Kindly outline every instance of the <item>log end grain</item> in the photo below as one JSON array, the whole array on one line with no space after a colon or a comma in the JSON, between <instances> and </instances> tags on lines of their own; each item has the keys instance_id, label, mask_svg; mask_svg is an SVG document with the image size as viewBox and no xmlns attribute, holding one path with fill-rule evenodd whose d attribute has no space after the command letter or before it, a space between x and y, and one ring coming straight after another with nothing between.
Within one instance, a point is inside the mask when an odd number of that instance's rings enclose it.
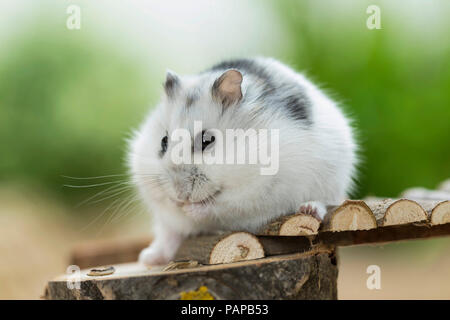
<instances>
[{"instance_id":1,"label":"log end grain","mask_svg":"<svg viewBox=\"0 0 450 320\"><path fill-rule=\"evenodd\" d=\"M299 213L292 216L285 221L281 226L279 232L279 236L296 236L309 235L313 235L317 234L319 228L321 223L321 221L311 215Z\"/></svg>"},{"instance_id":2,"label":"log end grain","mask_svg":"<svg viewBox=\"0 0 450 320\"><path fill-rule=\"evenodd\" d=\"M432 211L431 216L431 224L433 225L450 223L450 201L445 201L441 202L437 205L436 205Z\"/></svg>"},{"instance_id":3,"label":"log end grain","mask_svg":"<svg viewBox=\"0 0 450 320\"><path fill-rule=\"evenodd\" d=\"M375 229L377 226L376 220L371 210L364 201L358 200L347 200L333 212L328 222L327 230L332 231L366 230Z\"/></svg>"},{"instance_id":4,"label":"log end grain","mask_svg":"<svg viewBox=\"0 0 450 320\"><path fill-rule=\"evenodd\" d=\"M258 238L251 234L246 232L235 232L221 239L214 247L211 252L209 260L209 264L221 264L247 260L259 259L264 257L264 250Z\"/></svg>"},{"instance_id":5,"label":"log end grain","mask_svg":"<svg viewBox=\"0 0 450 320\"><path fill-rule=\"evenodd\" d=\"M405 199L400 199L391 204L387 209L384 216L383 221L383 226L399 225L417 222L425 221L429 218L426 212L416 201Z\"/></svg>"}]
</instances>

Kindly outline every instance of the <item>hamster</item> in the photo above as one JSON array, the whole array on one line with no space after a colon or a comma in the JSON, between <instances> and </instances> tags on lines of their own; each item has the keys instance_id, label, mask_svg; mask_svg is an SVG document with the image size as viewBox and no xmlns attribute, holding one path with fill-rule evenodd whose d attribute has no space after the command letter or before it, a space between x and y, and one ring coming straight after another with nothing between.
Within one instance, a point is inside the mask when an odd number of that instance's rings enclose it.
<instances>
[{"instance_id":1,"label":"hamster","mask_svg":"<svg viewBox=\"0 0 450 320\"><path fill-rule=\"evenodd\" d=\"M219 230L244 230L253 232L274 218L301 210L322 218L326 212L325 204L337 204L344 200L353 187L357 162L357 147L350 121L333 101L303 76L282 63L270 58L255 58L224 61L196 75L180 76L171 71L167 72L162 99L135 133L129 144L128 161L131 176L142 200L152 215L154 240L139 256L139 262L148 265L165 264L173 258L180 244L187 236ZM277 154L271 158L278 161L273 174L262 174L263 163L235 163L175 163L173 157L175 148L180 149L173 134L181 129L190 134L191 148L182 149L187 159L224 147L213 134L205 137L210 129L218 133L233 129L262 129L279 133L273 136L277 145L271 145L267 137L265 145L256 146L258 150L269 144ZM202 129L195 132L195 122L202 124ZM237 139L230 139L225 145Z\"/></svg>"}]
</instances>

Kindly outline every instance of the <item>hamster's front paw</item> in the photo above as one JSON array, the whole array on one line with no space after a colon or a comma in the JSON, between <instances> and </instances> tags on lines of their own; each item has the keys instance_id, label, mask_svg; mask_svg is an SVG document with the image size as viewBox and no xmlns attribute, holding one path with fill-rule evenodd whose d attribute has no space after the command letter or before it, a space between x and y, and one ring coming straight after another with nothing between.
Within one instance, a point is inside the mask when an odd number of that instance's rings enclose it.
<instances>
[{"instance_id":1,"label":"hamster's front paw","mask_svg":"<svg viewBox=\"0 0 450 320\"><path fill-rule=\"evenodd\" d=\"M161 247L157 245L150 245L150 246L142 250L140 253L138 261L143 264L147 266L156 265L163 265L168 263L170 259L170 258L166 256L164 252L164 248Z\"/></svg>"},{"instance_id":2,"label":"hamster's front paw","mask_svg":"<svg viewBox=\"0 0 450 320\"><path fill-rule=\"evenodd\" d=\"M312 215L313 216L322 221L324 217L327 212L326 207L323 203L316 201L310 201L303 203L300 207L299 212L306 214Z\"/></svg>"}]
</instances>

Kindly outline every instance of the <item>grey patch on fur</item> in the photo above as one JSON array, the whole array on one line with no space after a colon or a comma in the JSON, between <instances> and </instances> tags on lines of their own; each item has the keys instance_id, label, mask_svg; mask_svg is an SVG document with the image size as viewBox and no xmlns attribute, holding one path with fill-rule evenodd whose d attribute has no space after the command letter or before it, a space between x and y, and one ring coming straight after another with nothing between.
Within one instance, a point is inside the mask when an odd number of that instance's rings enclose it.
<instances>
[{"instance_id":1,"label":"grey patch on fur","mask_svg":"<svg viewBox=\"0 0 450 320\"><path fill-rule=\"evenodd\" d=\"M166 81L164 85L164 88L166 93L168 97L173 97L176 91L180 85L180 81L177 75L174 74L170 72L167 73Z\"/></svg>"},{"instance_id":2,"label":"grey patch on fur","mask_svg":"<svg viewBox=\"0 0 450 320\"><path fill-rule=\"evenodd\" d=\"M291 90L286 90L286 94L280 97L282 100L282 104L286 107L290 114L294 119L304 121L310 124L311 123L310 110L311 109L310 102L308 98L304 93L302 89L299 88L299 86L292 86Z\"/></svg>"},{"instance_id":3,"label":"grey patch on fur","mask_svg":"<svg viewBox=\"0 0 450 320\"><path fill-rule=\"evenodd\" d=\"M198 99L198 95L195 93L191 93L187 95L186 102L186 107L187 109L191 107L196 100Z\"/></svg>"},{"instance_id":4,"label":"grey patch on fur","mask_svg":"<svg viewBox=\"0 0 450 320\"><path fill-rule=\"evenodd\" d=\"M263 65L254 60L248 59L238 59L225 61L215 65L207 71L224 71L230 69L235 69L241 71L243 75L248 74L257 79L262 86L258 92L256 100L261 101L265 109L269 109L272 106L282 106L286 109L288 116L305 124L312 124L311 115L311 107L310 102L302 86L289 80L284 81L275 80ZM250 90L252 89L250 84Z\"/></svg>"}]
</instances>

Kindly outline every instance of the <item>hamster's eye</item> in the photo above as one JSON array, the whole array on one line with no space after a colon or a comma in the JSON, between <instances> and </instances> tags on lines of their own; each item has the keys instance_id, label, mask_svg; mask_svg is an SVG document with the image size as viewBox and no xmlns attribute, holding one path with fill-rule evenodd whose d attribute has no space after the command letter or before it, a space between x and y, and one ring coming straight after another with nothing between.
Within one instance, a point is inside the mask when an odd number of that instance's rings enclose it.
<instances>
[{"instance_id":1,"label":"hamster's eye","mask_svg":"<svg viewBox=\"0 0 450 320\"><path fill-rule=\"evenodd\" d=\"M212 133L205 130L203 130L202 133L202 151L204 151L208 146L213 145L213 144L215 140L215 136L211 134Z\"/></svg>"},{"instance_id":2,"label":"hamster's eye","mask_svg":"<svg viewBox=\"0 0 450 320\"><path fill-rule=\"evenodd\" d=\"M168 143L168 137L166 134L166 136L162 138L161 143L161 155L162 155L167 151Z\"/></svg>"}]
</instances>

